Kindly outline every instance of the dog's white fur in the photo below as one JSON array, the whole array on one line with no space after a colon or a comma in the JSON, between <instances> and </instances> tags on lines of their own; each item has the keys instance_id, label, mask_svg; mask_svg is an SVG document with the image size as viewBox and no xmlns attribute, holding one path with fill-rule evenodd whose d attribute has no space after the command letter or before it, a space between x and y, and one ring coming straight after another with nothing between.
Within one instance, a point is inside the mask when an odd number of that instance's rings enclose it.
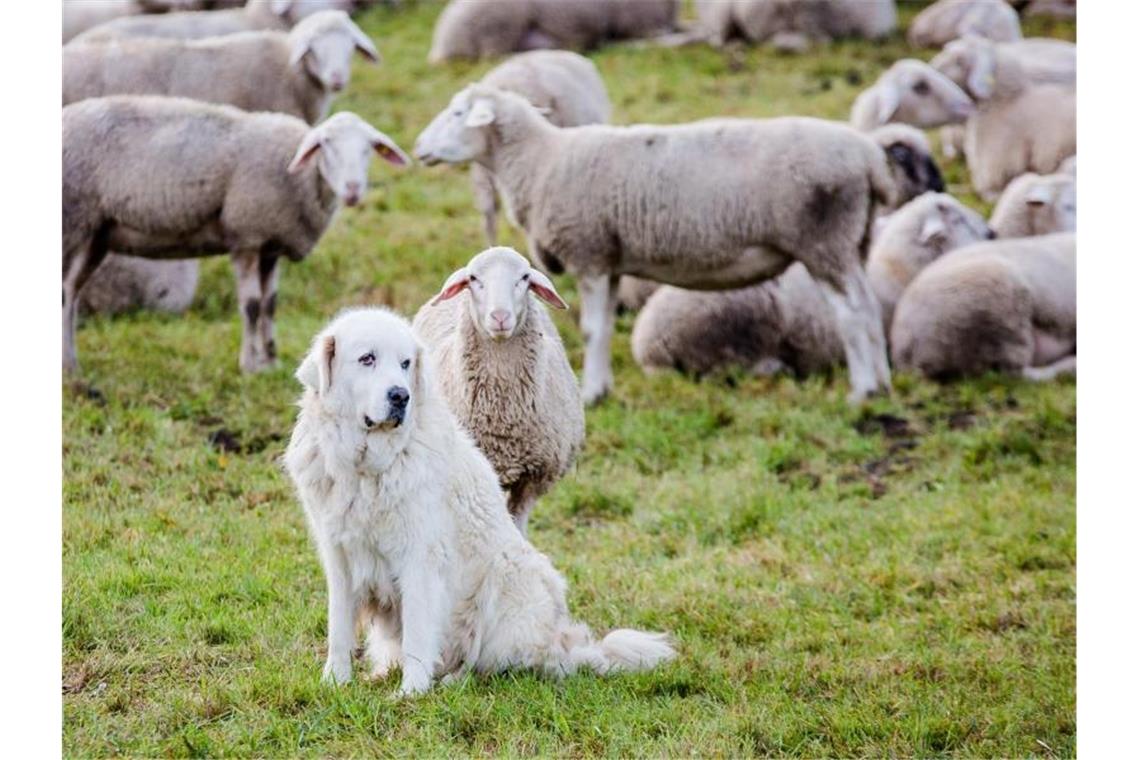
<instances>
[{"instance_id":1,"label":"dog's white fur","mask_svg":"<svg viewBox=\"0 0 1140 760\"><path fill-rule=\"evenodd\" d=\"M348 310L320 332L296 376L306 387L284 463L300 495L325 572L328 589L328 655L323 678L339 683L350 681L358 615L367 630L367 651L377 678L402 665L401 695L428 691L435 677L527 667L560 677L584 666L598 673L649 668L676 655L664 635L622 629L596 642L587 627L570 619L565 599L566 582L546 558L514 528L493 468L459 426L435 386L429 361L406 320L384 309ZM393 389L405 388L409 395L403 412L389 400Z\"/></svg>"}]
</instances>

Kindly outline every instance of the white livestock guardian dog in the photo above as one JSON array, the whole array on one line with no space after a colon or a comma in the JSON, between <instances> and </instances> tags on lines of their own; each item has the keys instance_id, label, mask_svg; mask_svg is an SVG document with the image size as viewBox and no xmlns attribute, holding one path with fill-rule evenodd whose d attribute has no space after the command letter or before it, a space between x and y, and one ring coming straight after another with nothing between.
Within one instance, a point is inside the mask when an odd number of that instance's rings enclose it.
<instances>
[{"instance_id":1,"label":"white livestock guardian dog","mask_svg":"<svg viewBox=\"0 0 1140 760\"><path fill-rule=\"evenodd\" d=\"M384 677L393 667L402 666L401 695L428 691L435 677L525 667L561 677L583 666L598 673L649 668L676 656L665 635L618 629L596 642L587 627L570 619L565 599L566 583L545 555L536 550L514 527L493 468L460 427L435 386L425 354L406 320L387 310L371 308L344 312L320 333L296 374L305 387L297 422L284 461L297 488L325 571L328 591L328 651L324 680L342 683L350 680L358 617L367 629L367 649L374 677Z\"/></svg>"}]
</instances>

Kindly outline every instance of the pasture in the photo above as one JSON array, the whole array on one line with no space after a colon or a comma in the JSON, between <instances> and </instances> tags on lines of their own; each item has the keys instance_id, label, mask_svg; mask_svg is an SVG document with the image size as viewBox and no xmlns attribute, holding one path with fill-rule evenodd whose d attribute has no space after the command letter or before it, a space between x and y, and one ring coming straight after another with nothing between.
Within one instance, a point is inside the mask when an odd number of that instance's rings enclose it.
<instances>
[{"instance_id":1,"label":"pasture","mask_svg":"<svg viewBox=\"0 0 1140 760\"><path fill-rule=\"evenodd\" d=\"M604 679L582 674L557 683L526 673L466 681L408 702L391 699L398 678L333 688L318 683L324 655L325 585L296 500L278 462L291 429L299 387L291 374L312 336L341 306L385 303L410 316L454 269L484 247L465 169L394 169L377 161L366 202L342 212L308 261L284 265L278 318L281 367L253 377L237 372L239 328L231 269L224 257L204 262L197 300L187 315L87 319L78 333L85 385L69 387L64 400L63 631L64 754L68 756L369 756L542 755L1067 756L1075 754L1075 493L1076 395L1073 380L1037 386L996 376L945 386L896 375L894 394L861 410L847 407L845 373L798 382L788 379L644 377L629 356L630 315L622 316L615 344L616 393L587 415L587 445L575 470L537 505L529 537L568 579L572 612L597 631L625 625L673 633L681 657L655 672ZM611 47L592 54L610 90L617 123L681 121L716 115L763 116L799 114L845 119L853 98L894 60L914 54L898 34L888 43L844 42L796 58L763 49ZM406 148L457 89L483 75L493 62L432 67L424 61L438 4L422 2L369 11L358 20L385 56L381 67L360 63L333 110L354 110ZM553 315L578 370L582 346L575 310ZM988 211L967 189L964 165L942 163L951 192ZM1025 32L1075 39L1075 26L1034 18ZM556 284L576 308L573 281L563 276ZM524 251L522 235L504 227L505 243Z\"/></svg>"}]
</instances>

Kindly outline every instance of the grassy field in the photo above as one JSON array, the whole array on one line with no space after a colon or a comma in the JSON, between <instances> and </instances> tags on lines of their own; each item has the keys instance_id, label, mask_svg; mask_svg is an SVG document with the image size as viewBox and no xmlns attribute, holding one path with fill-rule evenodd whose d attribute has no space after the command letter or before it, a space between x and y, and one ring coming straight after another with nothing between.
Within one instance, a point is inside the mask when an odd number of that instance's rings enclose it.
<instances>
[{"instance_id":1,"label":"grassy field","mask_svg":"<svg viewBox=\"0 0 1140 760\"><path fill-rule=\"evenodd\" d=\"M325 621L323 579L298 506L278 462L294 418L294 368L313 333L343 305L385 303L409 314L482 245L465 171L451 168L396 170L376 164L368 202L342 212L308 262L284 266L279 317L280 370L248 378L237 373L239 328L228 261L206 261L197 301L188 315L87 320L78 337L85 376L101 393L67 392L64 405L63 680L66 756L548 755L1067 756L1075 753L1075 386L1070 382L1038 386L996 377L943 387L899 375L894 395L863 410L848 409L844 375L807 381L642 376L629 356L627 315L616 338L616 393L588 415L588 445L575 471L537 506L530 537L568 578L573 613L599 631L622 624L671 631L682 653L675 663L644 675L551 681L524 673L470 680L410 702L390 699L397 681L321 687ZM894 59L911 54L899 37L886 44L844 43L800 58L753 50L611 48L593 55L611 90L617 122L676 121L722 114L762 116L792 113L844 118L855 95ZM410 149L417 133L460 86L481 76L491 64L430 68L424 61L437 6L422 4L399 10L376 9L360 20L386 56L383 67L360 66L336 108L355 110ZM576 368L582 363L574 312L555 316ZM1073 26L1038 22L1026 31L1074 38ZM945 166L953 191L965 192L963 166ZM558 286L576 304L572 280Z\"/></svg>"}]
</instances>

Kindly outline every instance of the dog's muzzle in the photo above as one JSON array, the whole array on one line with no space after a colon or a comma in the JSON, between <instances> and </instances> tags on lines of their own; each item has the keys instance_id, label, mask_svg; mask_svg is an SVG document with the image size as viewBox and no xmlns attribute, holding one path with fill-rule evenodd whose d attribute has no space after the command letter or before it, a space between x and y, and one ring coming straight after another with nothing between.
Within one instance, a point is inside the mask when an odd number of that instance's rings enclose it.
<instances>
[{"instance_id":1,"label":"dog's muzzle","mask_svg":"<svg viewBox=\"0 0 1140 760\"><path fill-rule=\"evenodd\" d=\"M397 428L402 424L406 415L407 405L410 398L409 390L400 386L393 386L387 390L388 409L387 416L381 420L375 420L368 415L363 416L365 425L369 430L381 429L385 430Z\"/></svg>"}]
</instances>

